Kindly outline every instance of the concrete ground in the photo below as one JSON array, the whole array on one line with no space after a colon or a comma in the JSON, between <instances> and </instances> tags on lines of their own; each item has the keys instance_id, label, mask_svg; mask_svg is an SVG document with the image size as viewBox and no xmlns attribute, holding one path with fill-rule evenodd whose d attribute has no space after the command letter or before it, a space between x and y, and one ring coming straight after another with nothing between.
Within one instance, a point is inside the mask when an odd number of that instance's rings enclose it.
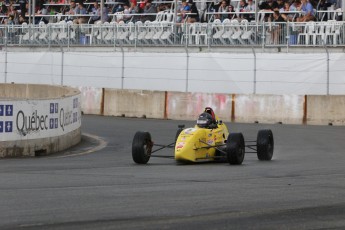
<instances>
[{"instance_id":1,"label":"concrete ground","mask_svg":"<svg viewBox=\"0 0 345 230\"><path fill-rule=\"evenodd\" d=\"M90 116L83 116L82 130L85 135L80 145L66 152L52 156L36 158L0 159L0 229L345 229L345 127L248 124L227 124L231 132L243 132L246 140L254 140L259 129L272 128L275 140L275 149L273 160L269 162L259 162L255 154L247 154L242 166L232 166L226 163L215 163L184 165L176 164L172 159L152 158L147 165L137 165L132 162L131 147L133 137L136 131L149 131L156 143L167 144L173 141L178 124L194 125L194 121L180 121ZM173 155L172 149L162 150L163 155Z\"/></svg>"}]
</instances>

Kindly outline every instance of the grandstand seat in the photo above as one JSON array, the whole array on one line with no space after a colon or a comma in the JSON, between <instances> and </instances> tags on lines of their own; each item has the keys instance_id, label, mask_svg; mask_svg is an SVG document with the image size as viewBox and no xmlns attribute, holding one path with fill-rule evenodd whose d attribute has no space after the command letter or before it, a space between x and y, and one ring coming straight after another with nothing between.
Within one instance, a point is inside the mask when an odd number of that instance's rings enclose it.
<instances>
[{"instance_id":1,"label":"grandstand seat","mask_svg":"<svg viewBox=\"0 0 345 230\"><path fill-rule=\"evenodd\" d=\"M159 22L161 23L156 23L155 32L153 36L152 37L153 43L158 44L160 40L160 38L162 35L164 31L163 29L163 25L162 23L164 22Z\"/></svg>"},{"instance_id":2,"label":"grandstand seat","mask_svg":"<svg viewBox=\"0 0 345 230\"><path fill-rule=\"evenodd\" d=\"M133 43L135 41L136 35L136 28L134 23L133 22L129 22L128 24L129 30L129 35L128 39L129 43Z\"/></svg>"},{"instance_id":3,"label":"grandstand seat","mask_svg":"<svg viewBox=\"0 0 345 230\"><path fill-rule=\"evenodd\" d=\"M64 44L68 43L67 42L68 36L67 26L68 28L66 21L60 21L59 23L60 27L59 32L57 37L58 37L59 42L63 43Z\"/></svg>"},{"instance_id":4,"label":"grandstand seat","mask_svg":"<svg viewBox=\"0 0 345 230\"><path fill-rule=\"evenodd\" d=\"M221 37L221 41L225 46L225 44L234 43L231 37L233 35L234 31L234 29L233 25L237 23L238 23L237 19L234 19L230 21L228 20L224 20L223 23L224 28L224 32Z\"/></svg>"},{"instance_id":5,"label":"grandstand seat","mask_svg":"<svg viewBox=\"0 0 345 230\"><path fill-rule=\"evenodd\" d=\"M246 20L242 20L241 23L242 26L241 27L243 32L241 36L240 42L243 44L246 44L245 40L246 41L251 44L254 45L255 43L253 39L253 37L254 33L253 28L249 28L250 25L248 21Z\"/></svg>"},{"instance_id":6,"label":"grandstand seat","mask_svg":"<svg viewBox=\"0 0 345 230\"><path fill-rule=\"evenodd\" d=\"M163 33L162 34L160 38L160 40L162 44L166 44L167 42L171 44L173 44L173 42L172 37L174 36L173 29L173 24L168 22L162 22Z\"/></svg>"},{"instance_id":7,"label":"grandstand seat","mask_svg":"<svg viewBox=\"0 0 345 230\"><path fill-rule=\"evenodd\" d=\"M129 26L122 21L121 21L117 24L116 29L116 40L120 43L127 43L129 39L129 33L130 35Z\"/></svg>"},{"instance_id":8,"label":"grandstand seat","mask_svg":"<svg viewBox=\"0 0 345 230\"><path fill-rule=\"evenodd\" d=\"M155 22L149 22L146 26L147 33L146 33L144 37L144 41L148 44L151 44L158 41L153 39L153 38L156 33L157 33L160 23L153 21Z\"/></svg>"},{"instance_id":9,"label":"grandstand seat","mask_svg":"<svg viewBox=\"0 0 345 230\"><path fill-rule=\"evenodd\" d=\"M109 22L105 22L104 21L103 26L100 26L98 35L96 37L97 44L102 44L104 43L104 39L107 35L108 34L109 24L110 26Z\"/></svg>"},{"instance_id":10,"label":"grandstand seat","mask_svg":"<svg viewBox=\"0 0 345 230\"><path fill-rule=\"evenodd\" d=\"M233 24L233 31L234 31L232 35L231 34L231 39L234 44L236 43L236 39L238 41L237 44L238 44L239 41L240 43L241 37L241 36L243 32L241 28L241 24L236 20L237 21L233 21L232 26Z\"/></svg>"},{"instance_id":11,"label":"grandstand seat","mask_svg":"<svg viewBox=\"0 0 345 230\"><path fill-rule=\"evenodd\" d=\"M224 34L224 24L218 19L217 19L213 21L212 26L212 31L213 33L212 38L214 43L219 43L223 34Z\"/></svg>"},{"instance_id":12,"label":"grandstand seat","mask_svg":"<svg viewBox=\"0 0 345 230\"><path fill-rule=\"evenodd\" d=\"M119 24L115 21L111 21L109 24L108 32L103 39L106 44L109 44L114 42L112 42L116 37L117 24Z\"/></svg>"},{"instance_id":13,"label":"grandstand seat","mask_svg":"<svg viewBox=\"0 0 345 230\"><path fill-rule=\"evenodd\" d=\"M297 40L297 44L301 44L303 40L305 45L309 45L310 43L310 39L312 39L312 42L314 46L316 43L316 34L315 22L313 21L308 21L304 26L304 31L298 34Z\"/></svg>"},{"instance_id":14,"label":"grandstand seat","mask_svg":"<svg viewBox=\"0 0 345 230\"><path fill-rule=\"evenodd\" d=\"M39 25L40 29L40 33L38 37L38 40L41 44L42 42L44 43L48 43L48 38L49 32L48 34L49 26L51 24L46 25L43 21L43 24L41 24L41 21Z\"/></svg>"},{"instance_id":15,"label":"grandstand seat","mask_svg":"<svg viewBox=\"0 0 345 230\"><path fill-rule=\"evenodd\" d=\"M136 24L137 32L137 41L143 43L145 42L145 38L148 31L149 24L152 22L148 21L145 21L145 23L141 23L139 20Z\"/></svg>"}]
</instances>

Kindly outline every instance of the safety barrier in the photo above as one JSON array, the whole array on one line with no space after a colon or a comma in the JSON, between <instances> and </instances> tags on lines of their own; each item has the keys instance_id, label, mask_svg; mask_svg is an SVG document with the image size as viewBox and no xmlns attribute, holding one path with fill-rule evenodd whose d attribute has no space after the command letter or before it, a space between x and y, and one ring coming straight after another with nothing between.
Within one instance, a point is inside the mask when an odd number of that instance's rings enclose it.
<instances>
[{"instance_id":1,"label":"safety barrier","mask_svg":"<svg viewBox=\"0 0 345 230\"><path fill-rule=\"evenodd\" d=\"M99 105L97 101L90 98L82 98L82 100L93 100L95 104L88 103L88 106L97 106L101 107L99 115L154 118L163 119L188 120L195 120L204 107L209 106L213 107L220 119L227 122L252 123L271 123L294 124L329 125L345 125L345 107L340 105L345 105L345 96L295 95L263 95L196 93L166 92L150 91L104 89L104 101ZM87 111L88 107L83 107L82 110Z\"/></svg>"},{"instance_id":2,"label":"safety barrier","mask_svg":"<svg viewBox=\"0 0 345 230\"><path fill-rule=\"evenodd\" d=\"M81 107L80 103L81 99L80 91L67 87L43 85L19 84L0 84L0 157L29 156L39 156L61 151L79 143L81 139Z\"/></svg>"},{"instance_id":3,"label":"safety barrier","mask_svg":"<svg viewBox=\"0 0 345 230\"><path fill-rule=\"evenodd\" d=\"M75 25L71 21L67 22L63 21L56 23L33 25L24 24L20 26L16 25L4 26L0 27L0 45L6 45L35 46L62 46L66 47L81 46L126 46L130 47L153 46L202 46L206 47L223 46L245 47L249 46L256 47L279 46L342 46L345 44L344 29L345 21L309 22L305 23L293 22L282 23L270 22L263 22L257 23L244 20L239 21L236 19L231 20L227 19L223 21L216 19L213 23L174 24L166 21L152 22L148 21L144 23L140 22L118 23L114 22L94 25L87 24Z\"/></svg>"}]
</instances>

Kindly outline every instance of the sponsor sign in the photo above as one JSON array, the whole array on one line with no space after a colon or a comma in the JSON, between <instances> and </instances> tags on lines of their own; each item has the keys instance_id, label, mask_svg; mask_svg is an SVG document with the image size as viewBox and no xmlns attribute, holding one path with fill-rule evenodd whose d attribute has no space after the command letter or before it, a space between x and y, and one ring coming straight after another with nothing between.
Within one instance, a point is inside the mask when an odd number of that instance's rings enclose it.
<instances>
[{"instance_id":1,"label":"sponsor sign","mask_svg":"<svg viewBox=\"0 0 345 230\"><path fill-rule=\"evenodd\" d=\"M34 139L57 136L65 134L77 129L81 126L80 94L76 96L53 100L36 100L14 101L0 101L0 141L6 141L28 139Z\"/></svg>"}]
</instances>

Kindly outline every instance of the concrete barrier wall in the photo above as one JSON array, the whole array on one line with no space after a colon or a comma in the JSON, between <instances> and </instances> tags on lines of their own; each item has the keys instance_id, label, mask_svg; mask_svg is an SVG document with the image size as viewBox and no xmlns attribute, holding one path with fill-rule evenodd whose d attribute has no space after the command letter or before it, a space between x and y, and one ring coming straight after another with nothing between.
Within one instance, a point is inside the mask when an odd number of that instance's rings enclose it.
<instances>
[{"instance_id":1,"label":"concrete barrier wall","mask_svg":"<svg viewBox=\"0 0 345 230\"><path fill-rule=\"evenodd\" d=\"M156 118L165 118L165 92L157 91L123 90L105 89L104 94L104 115L113 116L139 117Z\"/></svg>"},{"instance_id":2,"label":"concrete barrier wall","mask_svg":"<svg viewBox=\"0 0 345 230\"><path fill-rule=\"evenodd\" d=\"M206 106L212 107L217 114L219 118L224 121L230 121L232 112L232 95L226 94L216 94L194 93L187 93L171 92L167 92L167 101L166 110L167 118L171 119L180 120L196 120L199 114L203 111Z\"/></svg>"},{"instance_id":3,"label":"concrete barrier wall","mask_svg":"<svg viewBox=\"0 0 345 230\"><path fill-rule=\"evenodd\" d=\"M80 142L81 138L81 110L80 102L81 98L79 90L67 87L43 85L0 84L0 157L25 156L30 156L45 155L66 149Z\"/></svg>"},{"instance_id":4,"label":"concrete barrier wall","mask_svg":"<svg viewBox=\"0 0 345 230\"><path fill-rule=\"evenodd\" d=\"M104 100L103 104L104 108L104 112L98 113L104 115L134 117L141 117L165 119L186 120L195 120L206 106L211 106L215 111L221 120L228 122L230 121L234 122L251 123L255 122L264 123L302 124L325 125L331 123L334 125L345 125L345 96L324 96L282 95L250 95L199 93L164 92L152 91L132 91L124 90L104 89ZM100 106L95 100L95 104L88 106L95 107ZM83 111L88 111L84 107Z\"/></svg>"},{"instance_id":5,"label":"concrete barrier wall","mask_svg":"<svg viewBox=\"0 0 345 230\"><path fill-rule=\"evenodd\" d=\"M77 144L81 141L81 128L72 131L64 135L53 137L26 140L10 141L2 141L0 144L0 158L7 157L40 156L46 155L62 151L68 148Z\"/></svg>"},{"instance_id":6,"label":"concrete barrier wall","mask_svg":"<svg viewBox=\"0 0 345 230\"><path fill-rule=\"evenodd\" d=\"M330 123L334 125L345 125L345 96L307 96L307 124L326 125Z\"/></svg>"},{"instance_id":7,"label":"concrete barrier wall","mask_svg":"<svg viewBox=\"0 0 345 230\"><path fill-rule=\"evenodd\" d=\"M103 92L102 88L88 87L78 87L81 92L81 104L82 112L86 114L91 114L98 115L102 113L101 108L103 97Z\"/></svg>"},{"instance_id":8,"label":"concrete barrier wall","mask_svg":"<svg viewBox=\"0 0 345 230\"><path fill-rule=\"evenodd\" d=\"M37 84L0 84L0 98L12 99L48 99L64 97L72 95L79 93L77 89L74 89L69 87Z\"/></svg>"},{"instance_id":9,"label":"concrete barrier wall","mask_svg":"<svg viewBox=\"0 0 345 230\"><path fill-rule=\"evenodd\" d=\"M250 123L254 122L265 123L273 123L280 122L288 124L302 124L304 115L304 96L294 95L236 95L234 99L235 101L235 112L234 110L235 117L234 121L239 122Z\"/></svg>"}]
</instances>

